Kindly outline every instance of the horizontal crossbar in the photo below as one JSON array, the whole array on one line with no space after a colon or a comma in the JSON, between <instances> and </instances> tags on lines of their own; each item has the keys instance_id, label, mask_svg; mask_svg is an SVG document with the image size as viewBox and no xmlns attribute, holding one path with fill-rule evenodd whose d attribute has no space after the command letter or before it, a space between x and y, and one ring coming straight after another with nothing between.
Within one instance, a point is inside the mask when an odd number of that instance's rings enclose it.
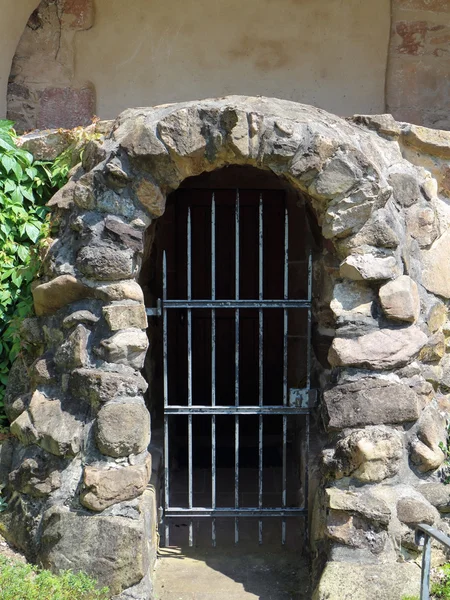
<instances>
[{"instance_id":1,"label":"horizontal crossbar","mask_svg":"<svg viewBox=\"0 0 450 600\"><path fill-rule=\"evenodd\" d=\"M169 507L164 509L164 516L172 518L201 517L212 517L216 518L225 517L297 517L307 514L307 510L303 508L224 508L205 508L201 507L193 508L187 508Z\"/></svg>"},{"instance_id":2,"label":"horizontal crossbar","mask_svg":"<svg viewBox=\"0 0 450 600\"><path fill-rule=\"evenodd\" d=\"M193 309L197 308L210 309L240 309L247 308L251 309L264 308L309 308L312 302L308 300L288 300L278 299L271 300L267 299L261 300L254 300L250 299L240 300L180 300L171 299L163 301L163 309L185 308L189 308Z\"/></svg>"},{"instance_id":3,"label":"horizontal crossbar","mask_svg":"<svg viewBox=\"0 0 450 600\"><path fill-rule=\"evenodd\" d=\"M188 415L199 414L221 415L220 414L233 415L248 414L261 415L270 414L289 415L298 414L296 415L308 414L311 412L311 408L302 408L291 406L204 406L194 405L190 406L176 405L164 406L164 412L166 415L175 414L184 414Z\"/></svg>"}]
</instances>

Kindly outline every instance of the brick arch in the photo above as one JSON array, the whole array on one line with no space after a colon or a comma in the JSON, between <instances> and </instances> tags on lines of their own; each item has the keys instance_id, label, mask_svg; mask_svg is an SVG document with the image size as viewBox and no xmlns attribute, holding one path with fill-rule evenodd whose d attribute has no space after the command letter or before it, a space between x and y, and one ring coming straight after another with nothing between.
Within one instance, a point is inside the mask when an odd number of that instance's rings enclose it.
<instances>
[{"instance_id":1,"label":"brick arch","mask_svg":"<svg viewBox=\"0 0 450 600\"><path fill-rule=\"evenodd\" d=\"M407 432L402 423L420 422L423 404L400 370L414 361L427 342L427 327L418 305L419 276L413 267L404 272L405 254L412 241L404 223L412 189L417 206L432 205L426 174L407 164L391 141L316 108L274 99L234 97L129 110L119 115L108 138L90 143L70 181L50 202L60 226L33 292L37 318L27 326L35 353L17 362L17 373L30 372L10 385L6 400L15 438L9 488L16 496L9 513L11 539L26 539L41 561L54 568L75 567L91 572L118 594L131 587L136 598L145 598L151 587L149 568L155 557L155 498L146 487L151 468L147 447L150 437L148 416L142 397L147 385L140 374L148 344L142 291L138 282L145 229L164 212L166 197L185 179L229 165L247 165L274 172L307 197L325 239L323 255L316 260L316 311L319 334L333 342L321 376L321 390L325 394L320 415L332 441L324 456L327 478L318 477L317 513L323 520L314 530L314 550L318 555L335 550L341 559L331 565L318 589L318 598L327 597L329 578L345 582L354 567L341 547L376 556L389 544L391 523L404 489L396 487L400 468L409 469L405 448ZM27 480L24 460L28 453L37 460L43 454L41 479L48 483L44 493L36 494L36 484ZM401 580L401 594L416 584L409 563L401 567L386 556L389 566ZM392 483L392 494L387 501L368 490L348 491L355 484ZM426 471L426 451L412 441L414 463ZM326 435L322 432L312 461L318 473ZM435 419L434 404L426 407L427 418ZM347 483L338 490L333 483L345 476ZM50 464L60 478L49 479ZM348 536L338 527L342 520L350 532ZM403 310L401 298L409 300L408 310ZM24 512L28 515L27 530L23 532ZM102 560L113 552L116 560ZM31 493L34 512L29 511Z\"/></svg>"}]
</instances>

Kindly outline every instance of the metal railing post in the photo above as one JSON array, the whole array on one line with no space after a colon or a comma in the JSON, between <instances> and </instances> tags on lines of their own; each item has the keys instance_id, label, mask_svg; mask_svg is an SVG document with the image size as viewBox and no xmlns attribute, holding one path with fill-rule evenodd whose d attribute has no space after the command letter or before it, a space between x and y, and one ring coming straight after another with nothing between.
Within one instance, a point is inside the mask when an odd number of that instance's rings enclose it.
<instances>
[{"instance_id":1,"label":"metal railing post","mask_svg":"<svg viewBox=\"0 0 450 600\"><path fill-rule=\"evenodd\" d=\"M423 546L421 581L421 591L420 600L430 600L430 581L431 559L431 547L432 539L435 539L448 549L450 549L450 538L442 532L426 524L418 524L416 528L416 543Z\"/></svg>"},{"instance_id":2,"label":"metal railing post","mask_svg":"<svg viewBox=\"0 0 450 600\"><path fill-rule=\"evenodd\" d=\"M430 578L431 556L431 537L425 534L424 539L424 545L422 561L421 584L421 600L429 600L430 596L429 592L430 588Z\"/></svg>"}]
</instances>

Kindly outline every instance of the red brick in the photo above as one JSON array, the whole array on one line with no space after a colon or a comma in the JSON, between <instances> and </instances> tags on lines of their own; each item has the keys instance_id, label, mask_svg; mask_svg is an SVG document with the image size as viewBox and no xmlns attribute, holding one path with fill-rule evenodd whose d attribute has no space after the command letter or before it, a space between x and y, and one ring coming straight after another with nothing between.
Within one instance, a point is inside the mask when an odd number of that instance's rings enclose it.
<instances>
[{"instance_id":1,"label":"red brick","mask_svg":"<svg viewBox=\"0 0 450 600\"><path fill-rule=\"evenodd\" d=\"M63 21L65 26L77 30L86 30L93 26L94 20L94 5L93 0L65 0L63 10Z\"/></svg>"},{"instance_id":2,"label":"red brick","mask_svg":"<svg viewBox=\"0 0 450 600\"><path fill-rule=\"evenodd\" d=\"M95 113L95 93L94 89L90 84L80 88L58 88L50 87L45 89L41 94L36 126L38 129L51 128L71 128L82 125L84 126L90 124Z\"/></svg>"}]
</instances>

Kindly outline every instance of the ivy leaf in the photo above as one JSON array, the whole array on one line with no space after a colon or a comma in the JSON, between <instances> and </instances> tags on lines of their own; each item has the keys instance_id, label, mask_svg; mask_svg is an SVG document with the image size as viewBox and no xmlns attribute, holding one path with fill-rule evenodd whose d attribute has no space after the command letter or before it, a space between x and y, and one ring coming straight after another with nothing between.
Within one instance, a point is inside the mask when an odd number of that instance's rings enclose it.
<instances>
[{"instance_id":1,"label":"ivy leaf","mask_svg":"<svg viewBox=\"0 0 450 600\"><path fill-rule=\"evenodd\" d=\"M0 122L0 129L4 129L9 130L14 126L14 121L6 120L5 119L1 119Z\"/></svg>"},{"instance_id":2,"label":"ivy leaf","mask_svg":"<svg viewBox=\"0 0 450 600\"><path fill-rule=\"evenodd\" d=\"M13 165L13 170L15 174L18 181L22 181L21 180L23 176L23 170L19 162L16 161L14 167Z\"/></svg>"},{"instance_id":3,"label":"ivy leaf","mask_svg":"<svg viewBox=\"0 0 450 600\"><path fill-rule=\"evenodd\" d=\"M32 202L34 202L34 196L32 190L23 186L20 186L20 192L22 195L22 196L26 198Z\"/></svg>"},{"instance_id":4,"label":"ivy leaf","mask_svg":"<svg viewBox=\"0 0 450 600\"><path fill-rule=\"evenodd\" d=\"M11 199L14 204L22 204L22 195L20 190L20 186L19 186L15 188L11 195Z\"/></svg>"},{"instance_id":5,"label":"ivy leaf","mask_svg":"<svg viewBox=\"0 0 450 600\"><path fill-rule=\"evenodd\" d=\"M25 170L26 173L31 180L34 180L37 176L38 172L36 168L34 167L27 167Z\"/></svg>"},{"instance_id":6,"label":"ivy leaf","mask_svg":"<svg viewBox=\"0 0 450 600\"><path fill-rule=\"evenodd\" d=\"M39 237L40 233L40 231L34 224L30 223L25 223L24 228L27 235L32 242L35 243Z\"/></svg>"},{"instance_id":7,"label":"ivy leaf","mask_svg":"<svg viewBox=\"0 0 450 600\"><path fill-rule=\"evenodd\" d=\"M21 285L23 280L23 276L19 273L15 272L13 272L11 276L11 279L14 284L15 284L19 289Z\"/></svg>"},{"instance_id":8,"label":"ivy leaf","mask_svg":"<svg viewBox=\"0 0 450 600\"><path fill-rule=\"evenodd\" d=\"M2 138L1 133L0 134L0 148L4 149L2 150L10 151L14 150L14 146L7 142Z\"/></svg>"},{"instance_id":9,"label":"ivy leaf","mask_svg":"<svg viewBox=\"0 0 450 600\"><path fill-rule=\"evenodd\" d=\"M25 246L21 245L19 247L18 245L17 253L21 261L24 263L28 260L30 253L29 249Z\"/></svg>"},{"instance_id":10,"label":"ivy leaf","mask_svg":"<svg viewBox=\"0 0 450 600\"><path fill-rule=\"evenodd\" d=\"M5 169L7 174L13 169L16 164L16 160L10 156L6 154L2 156L1 161L2 164Z\"/></svg>"},{"instance_id":11,"label":"ivy leaf","mask_svg":"<svg viewBox=\"0 0 450 600\"><path fill-rule=\"evenodd\" d=\"M17 186L16 187L16 183L13 180L9 179L7 179L4 184L4 191L5 193L9 193L15 190Z\"/></svg>"}]
</instances>

